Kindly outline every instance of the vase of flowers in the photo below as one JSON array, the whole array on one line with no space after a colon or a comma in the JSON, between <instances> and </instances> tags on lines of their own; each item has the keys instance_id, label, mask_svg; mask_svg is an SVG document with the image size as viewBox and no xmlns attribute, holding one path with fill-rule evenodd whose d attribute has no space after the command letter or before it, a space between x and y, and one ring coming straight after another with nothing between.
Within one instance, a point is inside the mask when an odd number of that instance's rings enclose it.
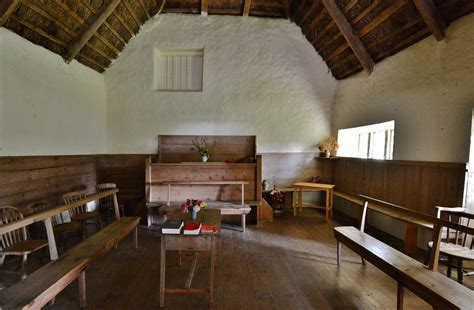
<instances>
[{"instance_id":1,"label":"vase of flowers","mask_svg":"<svg viewBox=\"0 0 474 310\"><path fill-rule=\"evenodd\" d=\"M192 142L198 153L200 154L202 162L206 163L209 159L209 148L207 142L208 141L204 138L199 139L201 140L195 139L193 139Z\"/></svg>"},{"instance_id":2,"label":"vase of flowers","mask_svg":"<svg viewBox=\"0 0 474 310\"><path fill-rule=\"evenodd\" d=\"M325 157L336 156L337 151L339 147L339 145L336 138L334 137L330 137L321 142L317 145L320 151L320 155L321 157Z\"/></svg>"},{"instance_id":3,"label":"vase of flowers","mask_svg":"<svg viewBox=\"0 0 474 310\"><path fill-rule=\"evenodd\" d=\"M183 213L187 213L191 212L192 220L196 220L198 212L207 205L205 201L200 199L187 199L186 201L182 203L180 207L182 212Z\"/></svg>"}]
</instances>

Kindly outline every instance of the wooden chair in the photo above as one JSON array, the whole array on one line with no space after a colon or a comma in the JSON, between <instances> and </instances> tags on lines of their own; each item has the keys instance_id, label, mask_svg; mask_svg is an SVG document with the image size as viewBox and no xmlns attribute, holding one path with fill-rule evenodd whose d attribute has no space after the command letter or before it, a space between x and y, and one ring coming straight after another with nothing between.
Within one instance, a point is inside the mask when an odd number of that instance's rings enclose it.
<instances>
[{"instance_id":1,"label":"wooden chair","mask_svg":"<svg viewBox=\"0 0 474 310\"><path fill-rule=\"evenodd\" d=\"M76 221L68 221L62 213L52 216L52 222L54 235L59 239L63 239L64 243L64 247L67 248L67 243L69 239L69 234L71 233L78 232L82 234L82 226L80 222ZM52 204L47 201L43 200L28 204L26 207L30 209L31 211L35 213L48 210L52 208Z\"/></svg>"},{"instance_id":2,"label":"wooden chair","mask_svg":"<svg viewBox=\"0 0 474 310\"><path fill-rule=\"evenodd\" d=\"M29 239L26 227L22 227L10 232L0 235L0 244L1 248L0 253L0 265L2 267L5 257L9 255L22 257L20 267L21 279L27 278L25 268L27 261L28 255L49 245L47 240L33 239ZM23 219L22 213L16 208L9 206L0 207L0 226L19 220Z\"/></svg>"},{"instance_id":3,"label":"wooden chair","mask_svg":"<svg viewBox=\"0 0 474 310\"><path fill-rule=\"evenodd\" d=\"M100 199L99 203L99 207L100 209L104 209L106 213L106 218L107 224L109 223L110 215L112 211L114 215L115 214L115 210L114 205L113 196L108 196L101 199ZM96 187L98 193L104 192L113 189L117 188L117 187L115 183L104 183L102 184L98 184ZM123 205L119 205L119 213L120 211L123 217L125 214Z\"/></svg>"},{"instance_id":4,"label":"wooden chair","mask_svg":"<svg viewBox=\"0 0 474 310\"><path fill-rule=\"evenodd\" d=\"M440 253L448 258L447 267L447 276L451 278L451 270L453 266L457 268L458 282L462 284L463 276L463 260L474 260L473 240L473 236L453 229L445 228L441 233ZM451 222L465 226L469 226L471 219L474 219L474 214L466 213L466 209L464 208L441 207L437 206L438 211L437 216L439 218L444 218ZM432 242L428 243L430 251L432 247ZM453 258L456 263L456 265L453 265ZM471 275L469 272L465 275Z\"/></svg>"},{"instance_id":5,"label":"wooden chair","mask_svg":"<svg viewBox=\"0 0 474 310\"><path fill-rule=\"evenodd\" d=\"M98 229L102 229L102 222L100 217L100 213L97 211L87 211L87 205L85 204L69 210L69 213L71 217L72 221L79 221L82 225L82 239L85 240L86 236L86 226L90 220L96 220L96 224ZM87 194L87 191L76 191L67 193L62 196L65 203L68 204L73 203L86 198Z\"/></svg>"}]
</instances>

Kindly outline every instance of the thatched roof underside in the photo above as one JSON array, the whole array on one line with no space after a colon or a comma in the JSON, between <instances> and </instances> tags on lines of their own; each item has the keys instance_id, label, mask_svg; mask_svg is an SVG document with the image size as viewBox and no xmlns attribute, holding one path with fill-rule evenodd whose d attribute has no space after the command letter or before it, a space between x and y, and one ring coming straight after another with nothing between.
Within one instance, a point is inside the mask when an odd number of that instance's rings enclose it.
<instances>
[{"instance_id":1,"label":"thatched roof underside","mask_svg":"<svg viewBox=\"0 0 474 310\"><path fill-rule=\"evenodd\" d=\"M325 61L336 78L343 79L365 69L369 71L370 62L376 63L432 34L439 40L443 39L445 29L451 22L467 14L474 12L474 0L174 0L168 0L164 4L161 0L3 0L0 6L0 24L32 42L42 46L68 59L70 55L83 64L99 72L105 71L113 59L117 57L132 36L136 35L147 20L159 13L216 14L265 17L270 18L288 18L298 25L308 40ZM333 3L341 13L339 18L334 16L334 9L330 7ZM420 7L420 3L430 8L428 16ZM437 23L430 25L430 13ZM111 12L105 11L108 5Z\"/></svg>"}]
</instances>

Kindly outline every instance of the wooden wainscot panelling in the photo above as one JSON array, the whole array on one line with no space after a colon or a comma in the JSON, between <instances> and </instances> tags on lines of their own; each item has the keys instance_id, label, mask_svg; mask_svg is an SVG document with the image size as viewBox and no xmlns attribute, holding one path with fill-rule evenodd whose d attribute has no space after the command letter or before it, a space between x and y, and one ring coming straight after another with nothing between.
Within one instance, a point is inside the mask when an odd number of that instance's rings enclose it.
<instances>
[{"instance_id":1,"label":"wooden wainscot panelling","mask_svg":"<svg viewBox=\"0 0 474 310\"><path fill-rule=\"evenodd\" d=\"M256 136L203 136L181 135L160 135L158 138L158 154L160 163L198 162L201 160L192 142L193 139L205 139L209 147L210 155L209 162L235 162L244 161L251 157L254 157L256 153Z\"/></svg>"},{"instance_id":2,"label":"wooden wainscot panelling","mask_svg":"<svg viewBox=\"0 0 474 310\"><path fill-rule=\"evenodd\" d=\"M19 206L26 203L42 199L56 198L69 191L80 189L84 189L93 190L96 185L96 173L94 159L92 156L23 156L19 157L0 157L0 205L8 205Z\"/></svg>"},{"instance_id":3,"label":"wooden wainscot panelling","mask_svg":"<svg viewBox=\"0 0 474 310\"><path fill-rule=\"evenodd\" d=\"M340 157L332 160L322 159L317 160L324 170L323 180L331 180L336 185L336 191L355 196L361 194L373 197L427 214L435 215L435 205L453 206L462 206L465 171L465 164L459 163L448 163L389 160L385 161L377 160L370 160Z\"/></svg>"},{"instance_id":4,"label":"wooden wainscot panelling","mask_svg":"<svg viewBox=\"0 0 474 310\"><path fill-rule=\"evenodd\" d=\"M97 183L106 183L110 182L115 183L120 190L118 194L119 200L132 205L135 205L145 198L145 159L148 155L132 154L128 154L126 155L101 155L96 157L97 175Z\"/></svg>"}]
</instances>

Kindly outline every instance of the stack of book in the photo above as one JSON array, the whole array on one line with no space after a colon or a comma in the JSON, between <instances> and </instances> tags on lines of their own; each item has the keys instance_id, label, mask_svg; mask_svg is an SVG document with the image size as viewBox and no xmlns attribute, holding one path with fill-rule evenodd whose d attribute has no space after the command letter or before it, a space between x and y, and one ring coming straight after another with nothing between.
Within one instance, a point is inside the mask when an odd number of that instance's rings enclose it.
<instances>
[{"instance_id":1,"label":"stack of book","mask_svg":"<svg viewBox=\"0 0 474 310\"><path fill-rule=\"evenodd\" d=\"M182 229L184 235L198 235L202 232L204 234L209 234L216 233L217 231L216 227L212 225L206 224L201 223L203 222L190 222L185 225L184 220L167 220L162 226L161 230L162 234L173 234L180 235ZM183 229L184 226L184 231Z\"/></svg>"}]
</instances>

